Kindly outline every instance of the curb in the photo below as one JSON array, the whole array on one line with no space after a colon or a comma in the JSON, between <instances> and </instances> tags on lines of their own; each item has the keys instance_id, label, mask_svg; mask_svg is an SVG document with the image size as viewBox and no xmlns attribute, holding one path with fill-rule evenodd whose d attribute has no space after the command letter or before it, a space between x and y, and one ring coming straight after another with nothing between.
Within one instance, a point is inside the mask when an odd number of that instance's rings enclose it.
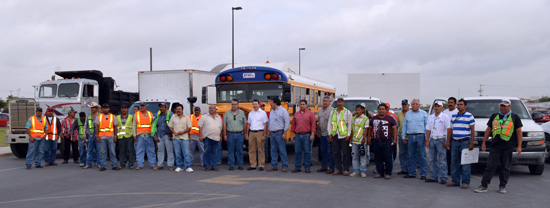
<instances>
[{"instance_id":1,"label":"curb","mask_svg":"<svg viewBox=\"0 0 550 208\"><path fill-rule=\"evenodd\" d=\"M3 153L5 154L0 154L0 157L6 157L13 156L13 153Z\"/></svg>"}]
</instances>

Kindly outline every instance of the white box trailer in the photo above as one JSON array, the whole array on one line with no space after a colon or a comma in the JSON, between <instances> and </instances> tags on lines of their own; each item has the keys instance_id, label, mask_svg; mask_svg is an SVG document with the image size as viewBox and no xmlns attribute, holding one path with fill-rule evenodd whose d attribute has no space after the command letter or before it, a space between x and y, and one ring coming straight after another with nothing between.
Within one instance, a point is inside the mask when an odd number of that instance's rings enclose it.
<instances>
[{"instance_id":1,"label":"white box trailer","mask_svg":"<svg viewBox=\"0 0 550 208\"><path fill-rule=\"evenodd\" d=\"M202 91L202 87L214 84L217 73L207 72L209 71L193 70L173 70L151 71L142 71L138 72L139 97L141 102L151 103L153 105L148 105L148 109L155 114L158 110L158 102L166 102L170 103L169 109L174 110L174 104L182 104L184 107L184 113L189 116L192 112L191 106L199 106L203 113L207 113L208 105L200 102L190 103L187 98L194 97L200 99ZM130 109L130 113L133 113L133 106L140 105L136 102Z\"/></svg>"}]
</instances>

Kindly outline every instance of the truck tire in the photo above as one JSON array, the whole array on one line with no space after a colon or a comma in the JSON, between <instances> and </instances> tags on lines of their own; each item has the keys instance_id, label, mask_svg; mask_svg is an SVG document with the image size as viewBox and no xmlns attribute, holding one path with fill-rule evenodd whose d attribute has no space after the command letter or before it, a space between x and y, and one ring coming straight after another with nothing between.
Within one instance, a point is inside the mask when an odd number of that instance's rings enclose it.
<instances>
[{"instance_id":1,"label":"truck tire","mask_svg":"<svg viewBox=\"0 0 550 208\"><path fill-rule=\"evenodd\" d=\"M546 163L550 163L550 134L545 134L545 138L546 154L545 161Z\"/></svg>"},{"instance_id":2,"label":"truck tire","mask_svg":"<svg viewBox=\"0 0 550 208\"><path fill-rule=\"evenodd\" d=\"M544 164L542 165L529 165L529 170L531 175L542 175L542 174L544 171Z\"/></svg>"},{"instance_id":3,"label":"truck tire","mask_svg":"<svg viewBox=\"0 0 550 208\"><path fill-rule=\"evenodd\" d=\"M27 153L28 148L28 144L10 144L10 148L14 156L18 157L19 158L25 158Z\"/></svg>"}]
</instances>

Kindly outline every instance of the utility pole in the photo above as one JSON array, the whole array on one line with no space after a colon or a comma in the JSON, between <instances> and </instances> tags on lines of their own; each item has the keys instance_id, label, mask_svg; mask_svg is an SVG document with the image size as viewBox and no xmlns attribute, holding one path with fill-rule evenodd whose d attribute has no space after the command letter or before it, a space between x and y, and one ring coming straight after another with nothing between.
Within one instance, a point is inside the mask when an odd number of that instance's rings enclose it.
<instances>
[{"instance_id":1,"label":"utility pole","mask_svg":"<svg viewBox=\"0 0 550 208\"><path fill-rule=\"evenodd\" d=\"M479 96L482 97L483 96L482 93L483 91L482 86L485 86L481 84L480 83L480 87L478 91L480 93Z\"/></svg>"},{"instance_id":2,"label":"utility pole","mask_svg":"<svg viewBox=\"0 0 550 208\"><path fill-rule=\"evenodd\" d=\"M150 49L150 71L153 71L152 62L152 46Z\"/></svg>"}]
</instances>

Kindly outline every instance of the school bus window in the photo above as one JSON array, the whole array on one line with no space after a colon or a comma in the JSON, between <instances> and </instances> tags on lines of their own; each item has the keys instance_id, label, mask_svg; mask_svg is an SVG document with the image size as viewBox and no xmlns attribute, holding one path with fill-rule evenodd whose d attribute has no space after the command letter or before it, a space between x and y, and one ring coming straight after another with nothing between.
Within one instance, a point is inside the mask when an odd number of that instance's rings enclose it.
<instances>
[{"instance_id":1,"label":"school bus window","mask_svg":"<svg viewBox=\"0 0 550 208\"><path fill-rule=\"evenodd\" d=\"M294 86L291 86L291 102L289 103L295 103L295 90L294 92L295 88Z\"/></svg>"}]
</instances>

